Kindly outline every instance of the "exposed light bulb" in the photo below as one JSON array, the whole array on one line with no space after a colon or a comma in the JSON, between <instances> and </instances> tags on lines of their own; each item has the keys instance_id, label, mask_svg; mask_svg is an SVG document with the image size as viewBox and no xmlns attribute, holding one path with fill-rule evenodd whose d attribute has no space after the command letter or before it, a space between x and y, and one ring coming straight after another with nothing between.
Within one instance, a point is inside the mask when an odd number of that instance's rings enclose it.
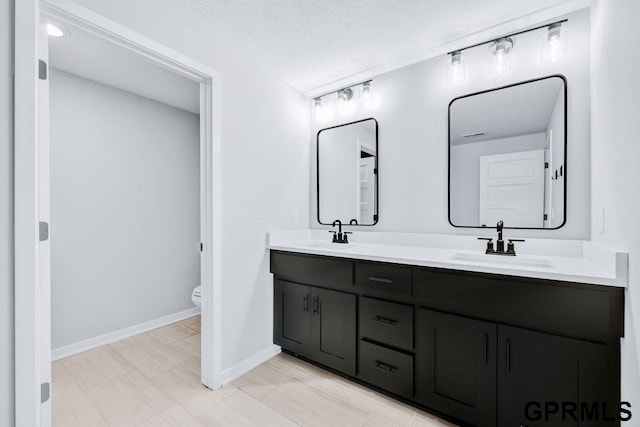
<instances>
[{"instance_id":1,"label":"exposed light bulb","mask_svg":"<svg viewBox=\"0 0 640 427\"><path fill-rule=\"evenodd\" d=\"M59 38L65 36L65 32L62 29L51 23L47 23L47 33L49 36Z\"/></svg>"},{"instance_id":2,"label":"exposed light bulb","mask_svg":"<svg viewBox=\"0 0 640 427\"><path fill-rule=\"evenodd\" d=\"M371 107L373 104L373 96L372 92L371 81L367 81L362 84L362 102L365 107Z\"/></svg>"},{"instance_id":3,"label":"exposed light bulb","mask_svg":"<svg viewBox=\"0 0 640 427\"><path fill-rule=\"evenodd\" d=\"M451 58L448 74L448 80L455 84L466 79L465 73L465 65L464 60L462 56L461 51L456 51L450 54Z\"/></svg>"},{"instance_id":4,"label":"exposed light bulb","mask_svg":"<svg viewBox=\"0 0 640 427\"><path fill-rule=\"evenodd\" d=\"M338 96L338 101L341 103L345 103L351 100L353 96L353 92L351 88L345 88L343 89L342 89L337 92Z\"/></svg>"},{"instance_id":5,"label":"exposed light bulb","mask_svg":"<svg viewBox=\"0 0 640 427\"><path fill-rule=\"evenodd\" d=\"M332 109L325 106L323 106L322 98L317 96L313 101L315 116L316 120L321 121L328 121L332 116Z\"/></svg>"},{"instance_id":6,"label":"exposed light bulb","mask_svg":"<svg viewBox=\"0 0 640 427\"><path fill-rule=\"evenodd\" d=\"M337 91L338 99L338 109L341 114L345 114L351 112L354 107L349 101L353 98L353 90L350 88L344 88Z\"/></svg>"},{"instance_id":7,"label":"exposed light bulb","mask_svg":"<svg viewBox=\"0 0 640 427\"><path fill-rule=\"evenodd\" d=\"M566 28L563 28L561 23L554 23L549 26L542 38L541 55L541 62L555 62L566 55L567 45L567 32Z\"/></svg>"},{"instance_id":8,"label":"exposed light bulb","mask_svg":"<svg viewBox=\"0 0 640 427\"><path fill-rule=\"evenodd\" d=\"M510 57L510 53L514 46L513 40L509 37L505 37L495 40L490 48L493 58L493 71L498 74L501 74L510 70L511 64Z\"/></svg>"}]
</instances>

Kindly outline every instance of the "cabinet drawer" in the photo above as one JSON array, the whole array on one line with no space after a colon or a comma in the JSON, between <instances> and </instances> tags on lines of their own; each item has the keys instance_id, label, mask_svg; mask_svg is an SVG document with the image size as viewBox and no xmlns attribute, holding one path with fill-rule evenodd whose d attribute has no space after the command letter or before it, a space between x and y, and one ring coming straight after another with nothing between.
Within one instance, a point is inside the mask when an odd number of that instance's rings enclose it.
<instances>
[{"instance_id":1,"label":"cabinet drawer","mask_svg":"<svg viewBox=\"0 0 640 427\"><path fill-rule=\"evenodd\" d=\"M359 377L363 380L383 389L408 398L411 398L413 394L413 356L389 349L360 340L359 355Z\"/></svg>"},{"instance_id":2,"label":"cabinet drawer","mask_svg":"<svg viewBox=\"0 0 640 427\"><path fill-rule=\"evenodd\" d=\"M411 269L407 267L393 266L385 264L365 263L357 263L355 269L355 283L356 287L388 293L402 295L411 295Z\"/></svg>"},{"instance_id":3,"label":"cabinet drawer","mask_svg":"<svg viewBox=\"0 0 640 427\"><path fill-rule=\"evenodd\" d=\"M364 297L360 297L360 336L409 351L413 351L413 307L405 305Z\"/></svg>"},{"instance_id":4,"label":"cabinet drawer","mask_svg":"<svg viewBox=\"0 0 640 427\"><path fill-rule=\"evenodd\" d=\"M353 283L353 261L331 258L271 251L270 264L270 272L282 279L304 284L317 286L325 288L351 291Z\"/></svg>"}]
</instances>

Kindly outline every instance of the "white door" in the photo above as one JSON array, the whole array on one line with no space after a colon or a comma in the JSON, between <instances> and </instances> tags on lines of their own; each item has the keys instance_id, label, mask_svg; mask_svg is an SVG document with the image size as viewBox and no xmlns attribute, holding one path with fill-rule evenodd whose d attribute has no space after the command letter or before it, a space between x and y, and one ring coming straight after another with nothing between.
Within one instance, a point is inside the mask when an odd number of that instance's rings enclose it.
<instances>
[{"instance_id":1,"label":"white door","mask_svg":"<svg viewBox=\"0 0 640 427\"><path fill-rule=\"evenodd\" d=\"M49 96L48 37L46 24L40 22L40 28L38 49L39 63L39 77L37 86L38 142L38 181L40 234L39 253L39 267L40 305L39 309L40 317L40 379L43 402L41 408L41 427L51 426L51 325L50 280L50 239L49 226L50 222L49 145Z\"/></svg>"},{"instance_id":2,"label":"white door","mask_svg":"<svg viewBox=\"0 0 640 427\"><path fill-rule=\"evenodd\" d=\"M544 150L522 152L487 156L480 156L479 199L479 213L480 223L489 227L493 226L501 219L507 227L542 227L544 211Z\"/></svg>"},{"instance_id":3,"label":"white door","mask_svg":"<svg viewBox=\"0 0 640 427\"><path fill-rule=\"evenodd\" d=\"M358 200L358 212L359 216L358 221L359 224L374 224L375 196L374 186L375 184L375 176L374 172L375 164L375 157L366 157L364 158L359 158L359 184L358 191L359 195Z\"/></svg>"}]
</instances>

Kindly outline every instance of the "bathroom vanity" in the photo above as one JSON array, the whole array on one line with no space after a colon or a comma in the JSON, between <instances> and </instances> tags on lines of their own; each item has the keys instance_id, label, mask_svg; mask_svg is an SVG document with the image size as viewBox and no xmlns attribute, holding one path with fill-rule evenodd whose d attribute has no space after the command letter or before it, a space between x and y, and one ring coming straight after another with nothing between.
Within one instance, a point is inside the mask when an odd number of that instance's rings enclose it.
<instances>
[{"instance_id":1,"label":"bathroom vanity","mask_svg":"<svg viewBox=\"0 0 640 427\"><path fill-rule=\"evenodd\" d=\"M484 255L487 265L474 261L473 253L461 253L445 248L357 243L350 247L317 241L290 243L272 240L270 260L274 281L274 342L284 350L402 400L457 421L479 426L532 426L546 402L578 406L583 402L616 417L620 395L620 358L619 341L623 334L623 313L626 258L614 254L613 268L624 277L607 277L587 260L546 257L551 266L541 264L543 257L523 256L520 264L502 265ZM600 416L595 425L607 425ZM584 283L580 283L578 274L584 274ZM609 425L619 425L613 419Z\"/></svg>"}]
</instances>

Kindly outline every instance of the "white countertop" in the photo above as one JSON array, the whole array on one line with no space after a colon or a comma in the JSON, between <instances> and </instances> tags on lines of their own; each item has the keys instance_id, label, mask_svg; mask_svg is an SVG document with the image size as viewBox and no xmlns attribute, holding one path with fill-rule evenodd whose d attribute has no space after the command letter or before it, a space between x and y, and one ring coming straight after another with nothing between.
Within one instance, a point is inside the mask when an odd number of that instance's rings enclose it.
<instances>
[{"instance_id":1,"label":"white countertop","mask_svg":"<svg viewBox=\"0 0 640 427\"><path fill-rule=\"evenodd\" d=\"M273 250L394 263L487 273L622 287L627 287L628 254L588 241L570 240L532 239L516 244L517 257L484 254L485 242L479 242L474 236L438 235L406 233L366 232L355 231L349 238L350 244L331 244L331 235L325 230L298 230L293 231L269 232L268 237L268 248Z\"/></svg>"}]
</instances>

